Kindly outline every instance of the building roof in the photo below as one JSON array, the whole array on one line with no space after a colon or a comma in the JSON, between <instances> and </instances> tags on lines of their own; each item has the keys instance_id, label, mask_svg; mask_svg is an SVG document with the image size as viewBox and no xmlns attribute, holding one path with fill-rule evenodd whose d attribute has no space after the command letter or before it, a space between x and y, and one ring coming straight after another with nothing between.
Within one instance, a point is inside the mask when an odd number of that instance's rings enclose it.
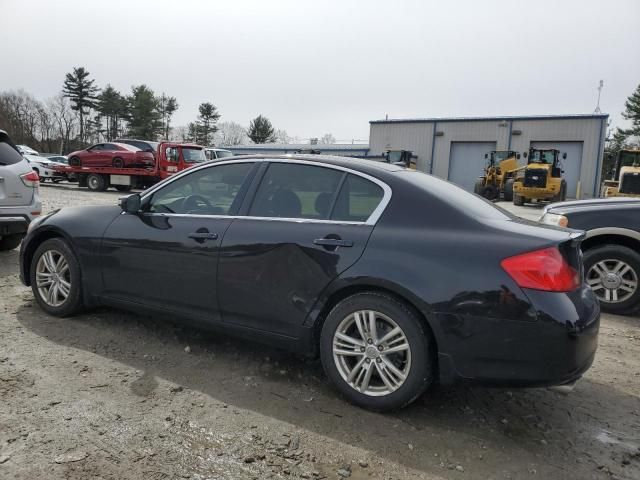
<instances>
[{"instance_id":1,"label":"building roof","mask_svg":"<svg viewBox=\"0 0 640 480\"><path fill-rule=\"evenodd\" d=\"M600 114L582 114L550 115L498 116L482 117L448 117L417 118L387 119L373 120L368 123L372 124L410 123L461 122L486 121L531 120L572 120L595 119L605 119L610 116L607 114L604 113Z\"/></svg>"},{"instance_id":2,"label":"building roof","mask_svg":"<svg viewBox=\"0 0 640 480\"><path fill-rule=\"evenodd\" d=\"M343 151L345 150L364 151L369 149L369 144L317 144L313 145L309 144L284 144L269 143L265 144L252 144L244 145L224 146L220 148L232 150L240 149L245 150L316 150L326 151L337 150Z\"/></svg>"}]
</instances>

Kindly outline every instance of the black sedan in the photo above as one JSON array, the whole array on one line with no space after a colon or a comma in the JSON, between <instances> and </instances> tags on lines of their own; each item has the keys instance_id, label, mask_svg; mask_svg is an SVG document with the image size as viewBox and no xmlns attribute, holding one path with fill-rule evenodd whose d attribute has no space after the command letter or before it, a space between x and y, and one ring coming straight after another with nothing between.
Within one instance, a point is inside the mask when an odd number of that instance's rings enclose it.
<instances>
[{"instance_id":1,"label":"black sedan","mask_svg":"<svg viewBox=\"0 0 640 480\"><path fill-rule=\"evenodd\" d=\"M21 275L44 311L64 317L99 304L171 316L311 355L319 355L329 379L347 399L366 408L385 410L406 406L434 383L449 384L461 380L508 386L546 386L571 384L590 367L596 351L600 309L593 293L583 282L579 244L583 233L526 222L449 183L410 169L371 161L321 156L246 156L190 168L144 192L121 199L120 206L66 208L33 221L21 248Z\"/></svg>"}]
</instances>

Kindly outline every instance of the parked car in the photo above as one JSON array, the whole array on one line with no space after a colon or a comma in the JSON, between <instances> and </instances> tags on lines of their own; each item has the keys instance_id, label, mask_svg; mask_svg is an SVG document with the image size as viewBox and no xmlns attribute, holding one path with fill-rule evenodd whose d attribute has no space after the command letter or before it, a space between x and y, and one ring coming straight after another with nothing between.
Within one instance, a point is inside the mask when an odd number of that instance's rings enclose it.
<instances>
[{"instance_id":1,"label":"parked car","mask_svg":"<svg viewBox=\"0 0 640 480\"><path fill-rule=\"evenodd\" d=\"M540 220L542 223L586 230L586 239L581 243L584 254L584 266L586 281L594 291L604 311L621 314L630 314L640 309L640 289L638 285L640 278L640 198L613 198L571 201L553 204L546 207Z\"/></svg>"},{"instance_id":2,"label":"parked car","mask_svg":"<svg viewBox=\"0 0 640 480\"><path fill-rule=\"evenodd\" d=\"M204 149L207 160L215 160L234 156L233 152L229 150L210 147Z\"/></svg>"},{"instance_id":3,"label":"parked car","mask_svg":"<svg viewBox=\"0 0 640 480\"><path fill-rule=\"evenodd\" d=\"M376 410L396 409L413 401L433 383L449 384L459 381L534 387L572 384L590 367L596 350L599 319L598 302L581 275L579 244L584 233L527 222L446 181L403 167L364 160L326 156L253 156L192 166L141 193L122 198L119 205L60 209L35 222L21 248L21 277L43 310L57 316L72 315L84 307L105 305L163 314L319 357L328 376L339 391L354 404Z\"/></svg>"},{"instance_id":4,"label":"parked car","mask_svg":"<svg viewBox=\"0 0 640 480\"><path fill-rule=\"evenodd\" d=\"M57 183L65 179L65 175L55 170L56 162L44 157L26 154L22 156L28 161L32 168L38 175L41 183L47 180Z\"/></svg>"},{"instance_id":5,"label":"parked car","mask_svg":"<svg viewBox=\"0 0 640 480\"><path fill-rule=\"evenodd\" d=\"M70 166L95 167L111 167L115 168L136 167L154 167L154 154L147 151L143 151L136 147L125 143L98 143L84 150L76 151L68 154Z\"/></svg>"},{"instance_id":6,"label":"parked car","mask_svg":"<svg viewBox=\"0 0 640 480\"><path fill-rule=\"evenodd\" d=\"M24 159L5 131L0 130L0 251L15 249L20 243L26 232L30 221L41 213L41 204L38 187L39 183L39 177L31 168L30 164Z\"/></svg>"},{"instance_id":7,"label":"parked car","mask_svg":"<svg viewBox=\"0 0 640 480\"><path fill-rule=\"evenodd\" d=\"M116 139L115 142L127 144L131 145L140 149L140 150L150 152L156 155L159 144L159 142L153 141L133 139Z\"/></svg>"},{"instance_id":8,"label":"parked car","mask_svg":"<svg viewBox=\"0 0 640 480\"><path fill-rule=\"evenodd\" d=\"M20 153L24 155L24 154L35 155L39 155L39 152L25 145L16 145L17 148Z\"/></svg>"}]
</instances>

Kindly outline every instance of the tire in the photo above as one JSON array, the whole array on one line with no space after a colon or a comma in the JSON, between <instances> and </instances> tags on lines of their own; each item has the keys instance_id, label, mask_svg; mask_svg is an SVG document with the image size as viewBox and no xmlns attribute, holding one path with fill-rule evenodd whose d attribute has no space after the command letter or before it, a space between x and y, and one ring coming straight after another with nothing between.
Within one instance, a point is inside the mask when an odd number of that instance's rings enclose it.
<instances>
[{"instance_id":1,"label":"tire","mask_svg":"<svg viewBox=\"0 0 640 480\"><path fill-rule=\"evenodd\" d=\"M560 188L558 192L551 200L553 202L560 202L565 200L566 198L566 182L563 180L561 183Z\"/></svg>"},{"instance_id":2,"label":"tire","mask_svg":"<svg viewBox=\"0 0 640 480\"><path fill-rule=\"evenodd\" d=\"M5 251L12 250L19 246L25 234L10 234L12 235L7 235L0 237L0 251Z\"/></svg>"},{"instance_id":3,"label":"tire","mask_svg":"<svg viewBox=\"0 0 640 480\"><path fill-rule=\"evenodd\" d=\"M129 185L114 185L115 189L120 192L127 192L131 190L133 188Z\"/></svg>"},{"instance_id":4,"label":"tire","mask_svg":"<svg viewBox=\"0 0 640 480\"><path fill-rule=\"evenodd\" d=\"M480 195L482 195L482 193L484 186L484 180L485 179L481 178L477 180L474 186L474 193Z\"/></svg>"},{"instance_id":5,"label":"tire","mask_svg":"<svg viewBox=\"0 0 640 480\"><path fill-rule=\"evenodd\" d=\"M624 314L632 313L640 308L640 254L634 250L624 246L613 244L600 245L584 252L584 262L585 280L591 287L598 298L603 311L611 313ZM618 269L624 273L621 275L614 272L621 263L626 266ZM620 286L615 288L618 281Z\"/></svg>"},{"instance_id":6,"label":"tire","mask_svg":"<svg viewBox=\"0 0 640 480\"><path fill-rule=\"evenodd\" d=\"M60 178L53 178L52 181L53 183L57 183L56 184L61 182L63 180Z\"/></svg>"},{"instance_id":7,"label":"tire","mask_svg":"<svg viewBox=\"0 0 640 480\"><path fill-rule=\"evenodd\" d=\"M435 375L435 352L431 335L415 312L402 302L389 295L375 292L366 292L353 295L343 300L332 309L323 324L320 341L320 354L323 368L334 386L349 402L366 409L377 411L386 411L401 408L415 400L433 383ZM400 328L400 332L383 343L386 345L396 343L395 348L402 339L396 335L403 334L408 350L389 354L379 353L380 347L376 348L376 342L368 343L362 340L361 330L356 326L355 313L375 312L376 317L377 338L380 339L395 326ZM343 332L343 335L352 335L357 343L351 344L353 354L344 355L334 354L334 343L336 332ZM351 371L365 372L364 378L356 375L355 382L360 384L360 391L346 379ZM397 385L384 382L379 371L387 372L385 378L398 381ZM400 382L394 371L388 366L405 373L405 379ZM369 370L371 371L367 387L362 386ZM347 345L347 352L349 343L342 341L343 345Z\"/></svg>"},{"instance_id":8,"label":"tire","mask_svg":"<svg viewBox=\"0 0 640 480\"><path fill-rule=\"evenodd\" d=\"M81 161L79 157L74 156L69 159L69 165L72 166L81 166Z\"/></svg>"},{"instance_id":9,"label":"tire","mask_svg":"<svg viewBox=\"0 0 640 480\"><path fill-rule=\"evenodd\" d=\"M88 189L94 191L105 191L107 188L106 180L102 175L98 174L88 174L86 180Z\"/></svg>"},{"instance_id":10,"label":"tire","mask_svg":"<svg viewBox=\"0 0 640 480\"><path fill-rule=\"evenodd\" d=\"M490 185L485 186L482 191L481 194L483 197L489 200L494 200L499 198L499 191L495 185Z\"/></svg>"},{"instance_id":11,"label":"tire","mask_svg":"<svg viewBox=\"0 0 640 480\"><path fill-rule=\"evenodd\" d=\"M524 204L524 200L525 200L523 196L514 193L513 198L513 204L516 206L523 206Z\"/></svg>"},{"instance_id":12,"label":"tire","mask_svg":"<svg viewBox=\"0 0 640 480\"><path fill-rule=\"evenodd\" d=\"M124 162L122 158L118 157L115 157L112 162L112 166L115 168L124 168Z\"/></svg>"},{"instance_id":13,"label":"tire","mask_svg":"<svg viewBox=\"0 0 640 480\"><path fill-rule=\"evenodd\" d=\"M513 201L514 196L513 189L514 179L510 179L506 181L504 189L504 200L507 201Z\"/></svg>"},{"instance_id":14,"label":"tire","mask_svg":"<svg viewBox=\"0 0 640 480\"><path fill-rule=\"evenodd\" d=\"M36 250L33 256L30 271L30 277L31 287L35 298L40 307L48 314L61 317L73 315L82 309L81 271L78 260L66 241L60 238L52 238L42 243ZM46 273L57 272L58 282L48 286L41 283L46 277ZM64 259L64 263L60 265L60 256ZM55 287L54 297L49 296ZM41 282L39 285L37 279L40 278ZM68 294L64 296L65 290Z\"/></svg>"},{"instance_id":15,"label":"tire","mask_svg":"<svg viewBox=\"0 0 640 480\"><path fill-rule=\"evenodd\" d=\"M565 201L567 197L567 186L566 182L563 181L562 192L561 197L561 201Z\"/></svg>"}]
</instances>

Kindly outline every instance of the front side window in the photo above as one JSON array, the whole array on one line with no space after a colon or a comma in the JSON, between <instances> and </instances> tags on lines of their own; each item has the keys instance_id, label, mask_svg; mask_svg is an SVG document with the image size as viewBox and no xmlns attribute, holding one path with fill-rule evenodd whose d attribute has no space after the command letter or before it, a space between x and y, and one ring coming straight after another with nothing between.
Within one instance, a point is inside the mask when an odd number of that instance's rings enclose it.
<instances>
[{"instance_id":1,"label":"front side window","mask_svg":"<svg viewBox=\"0 0 640 480\"><path fill-rule=\"evenodd\" d=\"M249 216L284 218L329 219L331 206L344 173L338 170L322 167L298 164L272 163L265 174L253 200Z\"/></svg>"},{"instance_id":2,"label":"front side window","mask_svg":"<svg viewBox=\"0 0 640 480\"><path fill-rule=\"evenodd\" d=\"M151 213L217 215L234 215L239 207L239 200L237 196L254 163L238 163L234 164L212 166L186 175L168 184L154 193L145 210Z\"/></svg>"},{"instance_id":3,"label":"front side window","mask_svg":"<svg viewBox=\"0 0 640 480\"><path fill-rule=\"evenodd\" d=\"M104 144L97 144L92 146L87 149L89 151L100 151L104 150Z\"/></svg>"}]
</instances>

